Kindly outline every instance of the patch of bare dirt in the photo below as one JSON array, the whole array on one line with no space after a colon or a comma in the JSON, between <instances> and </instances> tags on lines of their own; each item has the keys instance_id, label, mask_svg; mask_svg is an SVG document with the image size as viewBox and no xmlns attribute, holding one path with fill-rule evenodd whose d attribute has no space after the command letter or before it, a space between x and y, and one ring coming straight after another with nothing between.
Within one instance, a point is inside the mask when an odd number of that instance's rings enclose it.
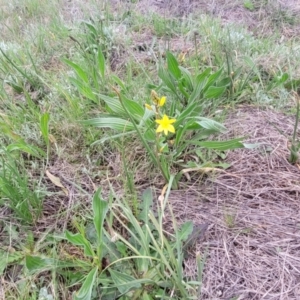
<instances>
[{"instance_id":1,"label":"patch of bare dirt","mask_svg":"<svg viewBox=\"0 0 300 300\"><path fill-rule=\"evenodd\" d=\"M261 35L267 35L279 30L285 37L297 37L300 32L300 25L297 20L300 13L300 3L296 0L291 0L281 1L277 0L265 2L256 0L250 1L254 7L247 8L243 1L233 0L215 0L211 1L197 0L141 0L131 5L120 0L116 0L110 3L116 8L121 8L133 9L143 14L157 13L167 17L181 17L192 13L197 14L206 14L221 20L223 24L232 23L244 26L255 33Z\"/></svg>"},{"instance_id":2,"label":"patch of bare dirt","mask_svg":"<svg viewBox=\"0 0 300 300\"><path fill-rule=\"evenodd\" d=\"M195 185L184 191L173 191L170 196L170 200L179 219L186 220L193 220L196 225L205 224L209 225L204 238L197 242L196 251L203 257L207 253L204 270L202 292L198 299L287 299L300 299L300 171L299 166L293 166L288 161L287 138L280 133L275 127L279 128L284 134L290 136L293 130L294 119L273 111L252 107L240 107L229 117L226 126L230 128L229 137L248 136L251 143L261 143L260 147L253 150L241 149L233 151L228 154L227 161L231 163L231 167L224 172L209 178L204 184ZM186 273L191 276L196 276L195 253L191 253L186 263Z\"/></svg>"}]
</instances>

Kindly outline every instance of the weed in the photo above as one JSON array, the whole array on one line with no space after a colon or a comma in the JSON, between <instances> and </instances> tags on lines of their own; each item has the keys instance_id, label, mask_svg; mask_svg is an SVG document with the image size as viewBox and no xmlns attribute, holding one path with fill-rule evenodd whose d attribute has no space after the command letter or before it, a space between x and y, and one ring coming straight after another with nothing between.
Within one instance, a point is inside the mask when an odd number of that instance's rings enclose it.
<instances>
[{"instance_id":1,"label":"weed","mask_svg":"<svg viewBox=\"0 0 300 300\"><path fill-rule=\"evenodd\" d=\"M232 229L233 228L234 228L236 220L236 216L234 214L230 213L225 213L224 215L224 219L227 226L227 227Z\"/></svg>"},{"instance_id":2,"label":"weed","mask_svg":"<svg viewBox=\"0 0 300 300\"><path fill-rule=\"evenodd\" d=\"M150 157L153 163L161 172L166 182L170 180L171 172L175 165L195 170L201 170L205 165L200 165L188 159L202 148L225 150L244 147L240 139L220 142L205 141L211 134L226 131L225 127L215 121L200 116L207 106L205 99L216 99L222 96L230 82L227 78L219 79L222 75L222 69L212 74L210 67L202 73L194 76L187 70L179 66L178 61L169 51L167 57L167 70L160 66L159 73L162 83L157 89L170 95L171 101L169 107L165 108L166 96L160 97L154 90L150 93L153 105L145 103L145 108L139 104L127 98L124 84L118 81L121 85L122 91L115 90L119 99L101 95L100 96L106 103L111 114L87 121L83 123L103 128L110 128L118 132L116 135L101 140L102 143L108 139L119 138L129 134L136 133ZM182 174L180 169L174 183L176 188ZM175 116L171 119L168 115Z\"/></svg>"},{"instance_id":3,"label":"weed","mask_svg":"<svg viewBox=\"0 0 300 300\"><path fill-rule=\"evenodd\" d=\"M255 7L254 6L253 2L250 0L245 0L244 3L244 7L249 10L252 11L253 11Z\"/></svg>"}]
</instances>

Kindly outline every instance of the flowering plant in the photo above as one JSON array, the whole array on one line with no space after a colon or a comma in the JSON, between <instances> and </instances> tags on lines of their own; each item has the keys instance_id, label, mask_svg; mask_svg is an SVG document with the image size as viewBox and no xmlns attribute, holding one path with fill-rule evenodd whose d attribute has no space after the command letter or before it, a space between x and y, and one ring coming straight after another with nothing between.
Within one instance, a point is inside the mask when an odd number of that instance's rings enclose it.
<instances>
[{"instance_id":1,"label":"flowering plant","mask_svg":"<svg viewBox=\"0 0 300 300\"><path fill-rule=\"evenodd\" d=\"M226 89L227 81L220 79L222 70L212 73L210 67L202 73L197 75L192 75L187 69L180 67L176 59L171 53L167 53L167 68L160 67L159 74L162 84L151 91L149 103L142 105L126 97L125 93L126 89L121 80L117 79L120 89L113 88L118 97L112 97L104 95L98 95L106 104L108 113L97 118L85 121L85 124L105 128L112 128L116 133L111 136L102 138L94 143L101 143L109 139L118 138L126 135L137 134L155 166L159 168L165 180L169 182L171 173L175 173L175 188L182 175L192 171L199 171L219 166L205 159L203 154L205 150L223 151L231 149L245 147L240 138L227 141L211 141L207 139L213 134L226 132L226 128L218 122L202 116L204 111L207 99L213 99L221 97ZM169 96L158 96L158 89Z\"/></svg>"}]
</instances>

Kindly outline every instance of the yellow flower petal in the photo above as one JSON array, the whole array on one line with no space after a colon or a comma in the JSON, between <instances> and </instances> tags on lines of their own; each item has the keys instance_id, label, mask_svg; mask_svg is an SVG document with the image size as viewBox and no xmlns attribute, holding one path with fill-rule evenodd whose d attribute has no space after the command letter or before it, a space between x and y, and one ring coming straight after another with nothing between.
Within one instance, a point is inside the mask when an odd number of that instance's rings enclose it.
<instances>
[{"instance_id":1,"label":"yellow flower petal","mask_svg":"<svg viewBox=\"0 0 300 300\"><path fill-rule=\"evenodd\" d=\"M166 97L164 96L160 98L158 104L158 106L162 107L165 103L166 101Z\"/></svg>"},{"instance_id":2,"label":"yellow flower petal","mask_svg":"<svg viewBox=\"0 0 300 300\"><path fill-rule=\"evenodd\" d=\"M175 133L175 129L173 125L170 125L175 122L176 122L176 119L168 119L170 118L166 115L164 115L162 119L158 120L156 120L156 123L159 124L159 125L156 131L158 133L163 131L166 136L169 133L167 132Z\"/></svg>"},{"instance_id":3,"label":"yellow flower petal","mask_svg":"<svg viewBox=\"0 0 300 300\"><path fill-rule=\"evenodd\" d=\"M151 99L155 106L163 107L162 106L164 105L166 101L166 97L164 96L160 98L159 97L156 91L152 90L151 93Z\"/></svg>"}]
</instances>

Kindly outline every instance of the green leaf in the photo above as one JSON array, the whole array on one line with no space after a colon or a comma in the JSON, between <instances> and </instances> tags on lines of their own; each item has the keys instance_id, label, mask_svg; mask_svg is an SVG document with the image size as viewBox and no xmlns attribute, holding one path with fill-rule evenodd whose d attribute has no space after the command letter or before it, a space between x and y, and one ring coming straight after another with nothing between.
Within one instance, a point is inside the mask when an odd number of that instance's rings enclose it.
<instances>
[{"instance_id":1,"label":"green leaf","mask_svg":"<svg viewBox=\"0 0 300 300\"><path fill-rule=\"evenodd\" d=\"M232 85L232 79L230 77L226 77L217 82L217 86L220 87L226 86L227 88L231 83Z\"/></svg>"},{"instance_id":2,"label":"green leaf","mask_svg":"<svg viewBox=\"0 0 300 300\"><path fill-rule=\"evenodd\" d=\"M95 256L95 254L89 241L81 234L80 233L74 234L68 231L65 233L67 240L74 245L81 246L83 246L85 255L87 255L93 257Z\"/></svg>"},{"instance_id":3,"label":"green leaf","mask_svg":"<svg viewBox=\"0 0 300 300\"><path fill-rule=\"evenodd\" d=\"M181 71L183 77L182 80L183 85L190 91L194 90L193 89L193 80L192 80L193 78L190 72L186 69L182 67L179 67Z\"/></svg>"},{"instance_id":4,"label":"green leaf","mask_svg":"<svg viewBox=\"0 0 300 300\"><path fill-rule=\"evenodd\" d=\"M142 212L140 214L139 219L143 221L147 224L148 224L148 218L149 220L148 214L151 207L153 203L153 196L151 188L147 188L143 193L142 196L142 200L141 204L142 208Z\"/></svg>"},{"instance_id":5,"label":"green leaf","mask_svg":"<svg viewBox=\"0 0 300 300\"><path fill-rule=\"evenodd\" d=\"M124 90L126 89L126 87L124 83L119 77L115 75L111 75L110 78L112 80L117 84Z\"/></svg>"},{"instance_id":6,"label":"green leaf","mask_svg":"<svg viewBox=\"0 0 300 300\"><path fill-rule=\"evenodd\" d=\"M61 60L63 60L63 62L64 62L72 68L76 73L79 78L86 83L88 83L89 80L88 75L80 66L69 60L65 58Z\"/></svg>"},{"instance_id":7,"label":"green leaf","mask_svg":"<svg viewBox=\"0 0 300 300\"><path fill-rule=\"evenodd\" d=\"M244 60L246 63L256 75L260 82L262 86L264 86L261 76L259 69L257 67L255 62L249 57L245 56L244 59Z\"/></svg>"},{"instance_id":8,"label":"green leaf","mask_svg":"<svg viewBox=\"0 0 300 300\"><path fill-rule=\"evenodd\" d=\"M211 141L206 141L202 142L191 140L193 141L187 141L187 143L204 147L210 149L218 150L222 151L240 148L245 148L244 144L240 142L245 138L236 138L238 139L234 139L226 141L219 141L221 142L215 141L217 142Z\"/></svg>"},{"instance_id":9,"label":"green leaf","mask_svg":"<svg viewBox=\"0 0 300 300\"><path fill-rule=\"evenodd\" d=\"M175 141L176 151L182 151L178 149L178 145L179 145L181 141L185 142L184 135L189 128L194 124L195 124L195 122L192 118L191 120L187 120L187 121L183 126L179 126L177 132L176 131L176 136ZM200 127L199 124L198 126Z\"/></svg>"},{"instance_id":10,"label":"green leaf","mask_svg":"<svg viewBox=\"0 0 300 300\"><path fill-rule=\"evenodd\" d=\"M141 300L154 300L154 298L150 295L149 295L147 291L144 291L143 295L142 296Z\"/></svg>"},{"instance_id":11,"label":"green leaf","mask_svg":"<svg viewBox=\"0 0 300 300\"><path fill-rule=\"evenodd\" d=\"M157 135L156 134L155 130L153 128L149 128L148 130L144 132L144 137L146 141L154 142L156 138Z\"/></svg>"},{"instance_id":12,"label":"green leaf","mask_svg":"<svg viewBox=\"0 0 300 300\"><path fill-rule=\"evenodd\" d=\"M4 82L14 89L15 92L19 94L23 93L24 89L23 86L19 85L11 80L4 80Z\"/></svg>"},{"instance_id":13,"label":"green leaf","mask_svg":"<svg viewBox=\"0 0 300 300\"><path fill-rule=\"evenodd\" d=\"M185 87L182 81L179 81L178 84L178 88L184 97L185 99L189 99L189 93L187 92Z\"/></svg>"},{"instance_id":14,"label":"green leaf","mask_svg":"<svg viewBox=\"0 0 300 300\"><path fill-rule=\"evenodd\" d=\"M188 221L184 223L181 227L179 231L179 235L180 241L186 241L188 237L189 237L193 230L193 223L192 221Z\"/></svg>"},{"instance_id":15,"label":"green leaf","mask_svg":"<svg viewBox=\"0 0 300 300\"><path fill-rule=\"evenodd\" d=\"M155 112L151 110L145 109L144 112L144 114L141 120L140 119L140 124L141 126L145 124L149 125L149 126L153 125L153 124L152 120L149 119L154 116L155 116Z\"/></svg>"},{"instance_id":16,"label":"green leaf","mask_svg":"<svg viewBox=\"0 0 300 300\"><path fill-rule=\"evenodd\" d=\"M101 196L101 188L99 188L94 195L93 200L93 212L94 216L93 220L96 231L97 232L98 244L101 244L103 239L103 226L104 222L108 209L108 205L107 201L103 200ZM102 259L102 258L103 257L99 258Z\"/></svg>"},{"instance_id":17,"label":"green leaf","mask_svg":"<svg viewBox=\"0 0 300 300\"><path fill-rule=\"evenodd\" d=\"M85 83L76 79L72 77L69 79L72 84L76 87L77 87L78 91L84 96L89 99L95 102L96 103L98 103L97 98L93 92L91 87Z\"/></svg>"},{"instance_id":18,"label":"green leaf","mask_svg":"<svg viewBox=\"0 0 300 300\"><path fill-rule=\"evenodd\" d=\"M141 105L136 102L132 100L127 99L123 96L122 95L122 100L124 105L128 111L132 116L136 118L140 121L142 118L144 114L144 109Z\"/></svg>"},{"instance_id":19,"label":"green leaf","mask_svg":"<svg viewBox=\"0 0 300 300\"><path fill-rule=\"evenodd\" d=\"M42 272L42 271L54 269L56 266L55 260L51 258L43 258L39 256L31 256L29 255L25 257L25 263L26 267L30 272L34 271L35 272Z\"/></svg>"},{"instance_id":20,"label":"green leaf","mask_svg":"<svg viewBox=\"0 0 300 300\"><path fill-rule=\"evenodd\" d=\"M288 80L289 76L287 73L283 73L282 75L276 76L274 78L270 83L267 88L269 90L270 90L279 86L283 84Z\"/></svg>"},{"instance_id":21,"label":"green leaf","mask_svg":"<svg viewBox=\"0 0 300 300\"><path fill-rule=\"evenodd\" d=\"M208 78L204 88L203 87L203 92L206 92L207 91L209 87L213 86L214 84L220 76L223 71L222 67L221 69L220 69L216 72L210 75Z\"/></svg>"},{"instance_id":22,"label":"green leaf","mask_svg":"<svg viewBox=\"0 0 300 300\"><path fill-rule=\"evenodd\" d=\"M11 252L5 251L0 249L0 276L3 275L5 268L10 264L18 261L23 258L23 253L17 251L13 252L9 253Z\"/></svg>"},{"instance_id":23,"label":"green leaf","mask_svg":"<svg viewBox=\"0 0 300 300\"><path fill-rule=\"evenodd\" d=\"M226 90L226 86L220 86L222 87L214 86L210 86L204 94L204 97L209 99L213 98L217 98L221 96L224 92Z\"/></svg>"},{"instance_id":24,"label":"green leaf","mask_svg":"<svg viewBox=\"0 0 300 300\"><path fill-rule=\"evenodd\" d=\"M123 242L119 241L118 240L115 244L117 249L122 256L122 257L126 257L128 256L127 247Z\"/></svg>"},{"instance_id":25,"label":"green leaf","mask_svg":"<svg viewBox=\"0 0 300 300\"><path fill-rule=\"evenodd\" d=\"M35 157L41 158L46 156L45 152L39 148L28 144L22 140L18 141L20 142L9 144L6 149L10 152L18 150L19 151L21 151L31 155Z\"/></svg>"},{"instance_id":26,"label":"green leaf","mask_svg":"<svg viewBox=\"0 0 300 300\"><path fill-rule=\"evenodd\" d=\"M101 117L84 121L82 123L86 125L90 125L101 128L110 128L117 131L122 132L131 131L135 129L132 123L131 122L120 118L102 116L104 117Z\"/></svg>"},{"instance_id":27,"label":"green leaf","mask_svg":"<svg viewBox=\"0 0 300 300\"><path fill-rule=\"evenodd\" d=\"M213 149L221 151L230 150L240 148L244 148L244 144L241 141L244 139L242 138L236 138L238 139L234 139L226 141L197 141L191 140L193 141L187 141L187 143L204 147L209 149Z\"/></svg>"},{"instance_id":28,"label":"green leaf","mask_svg":"<svg viewBox=\"0 0 300 300\"><path fill-rule=\"evenodd\" d=\"M196 119L196 123L200 125L202 127L206 129L215 131L216 132L221 132L223 133L227 131L226 127L222 125L222 124L211 119L210 119L203 117L199 117Z\"/></svg>"},{"instance_id":29,"label":"green leaf","mask_svg":"<svg viewBox=\"0 0 300 300\"><path fill-rule=\"evenodd\" d=\"M44 139L47 145L49 145L49 123L50 117L49 113L44 113L41 117L40 124L40 128Z\"/></svg>"},{"instance_id":30,"label":"green leaf","mask_svg":"<svg viewBox=\"0 0 300 300\"><path fill-rule=\"evenodd\" d=\"M101 50L99 48L98 50L98 66L100 74L102 78L103 79L104 79L105 73L105 58Z\"/></svg>"},{"instance_id":31,"label":"green leaf","mask_svg":"<svg viewBox=\"0 0 300 300\"><path fill-rule=\"evenodd\" d=\"M98 270L98 268L96 267L90 271L85 280L79 291L76 294L74 298L76 300L91 300L92 298L92 291L95 283Z\"/></svg>"},{"instance_id":32,"label":"green leaf","mask_svg":"<svg viewBox=\"0 0 300 300\"><path fill-rule=\"evenodd\" d=\"M86 25L94 37L95 38L96 38L98 34L97 30L94 25L89 22L83 21L82 24Z\"/></svg>"},{"instance_id":33,"label":"green leaf","mask_svg":"<svg viewBox=\"0 0 300 300\"><path fill-rule=\"evenodd\" d=\"M77 266L82 263L77 262L71 262L63 261L51 258L44 257L38 256L27 255L25 258L25 265L29 272L34 273L38 273L43 272L49 270L54 270L58 268L62 268L79 267Z\"/></svg>"},{"instance_id":34,"label":"green leaf","mask_svg":"<svg viewBox=\"0 0 300 300\"><path fill-rule=\"evenodd\" d=\"M137 280L133 277L124 273L119 272L111 269L109 269L109 272L116 286L121 294L125 294L126 293L130 290L134 288L141 288L141 285L139 281L135 281Z\"/></svg>"},{"instance_id":35,"label":"green leaf","mask_svg":"<svg viewBox=\"0 0 300 300\"><path fill-rule=\"evenodd\" d=\"M167 58L167 64L169 72L173 75L176 80L180 79L181 75L181 70L179 68L178 63L176 59L171 52L167 52L166 56Z\"/></svg>"},{"instance_id":36,"label":"green leaf","mask_svg":"<svg viewBox=\"0 0 300 300\"><path fill-rule=\"evenodd\" d=\"M162 80L165 85L178 97L178 96L175 83L174 82L174 81L166 70L162 67L160 67L159 70L158 74L159 76Z\"/></svg>"},{"instance_id":37,"label":"green leaf","mask_svg":"<svg viewBox=\"0 0 300 300\"><path fill-rule=\"evenodd\" d=\"M211 66L210 68L209 66L208 68L196 77L196 84L201 86L203 87L206 82L207 77L209 76L212 70Z\"/></svg>"},{"instance_id":38,"label":"green leaf","mask_svg":"<svg viewBox=\"0 0 300 300\"><path fill-rule=\"evenodd\" d=\"M196 113L196 109L198 106L198 104L196 103L192 103L188 105L177 118L175 123L174 126L177 127L187 119L185 118L191 117Z\"/></svg>"},{"instance_id":39,"label":"green leaf","mask_svg":"<svg viewBox=\"0 0 300 300\"><path fill-rule=\"evenodd\" d=\"M282 84L288 80L289 76L287 73L283 73L281 77L278 78L278 83Z\"/></svg>"},{"instance_id":40,"label":"green leaf","mask_svg":"<svg viewBox=\"0 0 300 300\"><path fill-rule=\"evenodd\" d=\"M197 76L195 82L195 87L189 98L189 101L190 103L194 101L200 97L203 91L203 89L207 81L207 77L208 77L211 71L211 68L207 68L205 71Z\"/></svg>"},{"instance_id":41,"label":"green leaf","mask_svg":"<svg viewBox=\"0 0 300 300\"><path fill-rule=\"evenodd\" d=\"M119 99L104 95L100 94L99 97L102 101L103 100L112 112L118 115L125 115L125 111L122 106Z\"/></svg>"}]
</instances>

